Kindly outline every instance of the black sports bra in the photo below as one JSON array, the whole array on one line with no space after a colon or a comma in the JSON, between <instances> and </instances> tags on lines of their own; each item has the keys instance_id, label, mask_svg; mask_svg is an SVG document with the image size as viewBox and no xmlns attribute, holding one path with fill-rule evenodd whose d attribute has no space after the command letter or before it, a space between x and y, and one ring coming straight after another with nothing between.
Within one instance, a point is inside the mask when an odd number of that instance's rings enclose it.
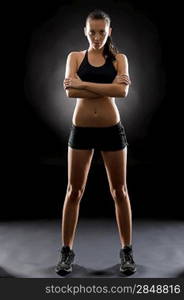
<instances>
[{"instance_id":1,"label":"black sports bra","mask_svg":"<svg viewBox=\"0 0 184 300\"><path fill-rule=\"evenodd\" d=\"M84 81L99 83L112 83L112 82L117 74L117 72L111 60L107 58L104 64L104 65L97 67L91 65L88 61L88 51L87 49L84 57L81 63L77 72L78 76Z\"/></svg>"}]
</instances>

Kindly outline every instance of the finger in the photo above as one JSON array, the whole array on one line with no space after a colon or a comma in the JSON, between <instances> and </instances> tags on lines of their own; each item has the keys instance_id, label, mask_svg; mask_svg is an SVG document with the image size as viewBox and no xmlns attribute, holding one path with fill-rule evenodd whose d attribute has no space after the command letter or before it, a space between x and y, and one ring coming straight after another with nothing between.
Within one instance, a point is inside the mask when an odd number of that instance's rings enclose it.
<instances>
[{"instance_id":1,"label":"finger","mask_svg":"<svg viewBox=\"0 0 184 300\"><path fill-rule=\"evenodd\" d=\"M120 75L120 79L121 78L125 79L130 80L128 76L124 75Z\"/></svg>"},{"instance_id":2,"label":"finger","mask_svg":"<svg viewBox=\"0 0 184 300\"><path fill-rule=\"evenodd\" d=\"M127 81L123 80L119 82L122 84L128 85L130 83Z\"/></svg>"},{"instance_id":3,"label":"finger","mask_svg":"<svg viewBox=\"0 0 184 300\"><path fill-rule=\"evenodd\" d=\"M122 79L122 82L126 82L124 83L130 84L130 81L128 80Z\"/></svg>"},{"instance_id":4,"label":"finger","mask_svg":"<svg viewBox=\"0 0 184 300\"><path fill-rule=\"evenodd\" d=\"M124 78L120 78L119 81L124 82L122 81L126 82L129 82L129 80Z\"/></svg>"},{"instance_id":5,"label":"finger","mask_svg":"<svg viewBox=\"0 0 184 300\"><path fill-rule=\"evenodd\" d=\"M128 84L131 84L131 81L129 80L123 79L122 77L121 82L124 82Z\"/></svg>"},{"instance_id":6,"label":"finger","mask_svg":"<svg viewBox=\"0 0 184 300\"><path fill-rule=\"evenodd\" d=\"M130 80L129 79L125 77L121 77L120 80L124 80L128 82L130 82Z\"/></svg>"},{"instance_id":7,"label":"finger","mask_svg":"<svg viewBox=\"0 0 184 300\"><path fill-rule=\"evenodd\" d=\"M122 78L125 78L129 80L130 82L130 80L129 76L128 76L124 74L120 75L118 75Z\"/></svg>"},{"instance_id":8,"label":"finger","mask_svg":"<svg viewBox=\"0 0 184 300\"><path fill-rule=\"evenodd\" d=\"M128 77L120 76L119 79L124 80L128 80L129 82L129 78Z\"/></svg>"},{"instance_id":9,"label":"finger","mask_svg":"<svg viewBox=\"0 0 184 300\"><path fill-rule=\"evenodd\" d=\"M120 76L119 75L118 80L127 80L125 81L130 80L128 78L123 76Z\"/></svg>"},{"instance_id":10,"label":"finger","mask_svg":"<svg viewBox=\"0 0 184 300\"><path fill-rule=\"evenodd\" d=\"M63 86L68 87L70 85L67 83Z\"/></svg>"}]
</instances>

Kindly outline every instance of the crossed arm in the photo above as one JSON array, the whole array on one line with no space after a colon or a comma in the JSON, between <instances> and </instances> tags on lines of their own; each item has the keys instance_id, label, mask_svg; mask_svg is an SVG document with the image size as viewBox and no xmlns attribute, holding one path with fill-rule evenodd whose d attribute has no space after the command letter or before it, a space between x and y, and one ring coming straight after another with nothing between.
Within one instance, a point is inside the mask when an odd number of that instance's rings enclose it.
<instances>
[{"instance_id":1,"label":"crossed arm","mask_svg":"<svg viewBox=\"0 0 184 300\"><path fill-rule=\"evenodd\" d=\"M67 97L72 98L87 98L112 97L127 97L130 82L128 72L128 62L126 56L122 54L118 54L116 57L117 61L117 75L112 83L108 84L87 82L81 80L76 74L76 67L75 52L71 52L68 56L67 60L66 73L64 81L64 88L66 91Z\"/></svg>"}]
</instances>

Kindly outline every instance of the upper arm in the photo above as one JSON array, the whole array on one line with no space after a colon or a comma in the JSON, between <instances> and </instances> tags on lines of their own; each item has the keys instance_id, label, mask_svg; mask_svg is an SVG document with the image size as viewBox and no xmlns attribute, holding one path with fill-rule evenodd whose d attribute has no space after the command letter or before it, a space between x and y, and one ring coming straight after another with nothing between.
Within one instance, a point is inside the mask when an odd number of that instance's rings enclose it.
<instances>
[{"instance_id":1,"label":"upper arm","mask_svg":"<svg viewBox=\"0 0 184 300\"><path fill-rule=\"evenodd\" d=\"M66 64L65 74L65 78L74 78L77 71L77 52L70 52L67 57ZM71 94L71 90L70 88L65 90L67 97L71 97L72 96Z\"/></svg>"},{"instance_id":2,"label":"upper arm","mask_svg":"<svg viewBox=\"0 0 184 300\"><path fill-rule=\"evenodd\" d=\"M124 75L128 76L129 79L129 73L128 60L125 54L118 53L116 56L117 64L117 75ZM129 87L129 85L127 84L122 83L121 85L121 89L122 91L123 97L126 97L128 93Z\"/></svg>"},{"instance_id":3,"label":"upper arm","mask_svg":"<svg viewBox=\"0 0 184 300\"><path fill-rule=\"evenodd\" d=\"M118 53L116 56L117 64L117 75L127 75L129 77L128 59L127 58L125 54Z\"/></svg>"},{"instance_id":4,"label":"upper arm","mask_svg":"<svg viewBox=\"0 0 184 300\"><path fill-rule=\"evenodd\" d=\"M65 74L65 78L74 77L75 77L75 73L77 72L77 52L70 52L67 57L66 64Z\"/></svg>"}]
</instances>

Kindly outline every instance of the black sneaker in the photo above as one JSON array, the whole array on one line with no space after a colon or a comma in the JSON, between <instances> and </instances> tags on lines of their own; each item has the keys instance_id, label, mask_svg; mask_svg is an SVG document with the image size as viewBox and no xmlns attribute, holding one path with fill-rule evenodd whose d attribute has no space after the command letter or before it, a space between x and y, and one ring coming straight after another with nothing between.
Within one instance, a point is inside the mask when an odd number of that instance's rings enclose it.
<instances>
[{"instance_id":1,"label":"black sneaker","mask_svg":"<svg viewBox=\"0 0 184 300\"><path fill-rule=\"evenodd\" d=\"M133 259L133 255L132 246L126 246L120 250L120 260L121 258L120 272L121 272L125 274L129 275L136 272L136 265Z\"/></svg>"},{"instance_id":2,"label":"black sneaker","mask_svg":"<svg viewBox=\"0 0 184 300\"><path fill-rule=\"evenodd\" d=\"M70 273L72 270L72 263L74 260L75 254L73 250L68 246L63 246L60 252L60 258L58 263L56 267L55 266L55 270L57 274L64 273Z\"/></svg>"}]
</instances>

